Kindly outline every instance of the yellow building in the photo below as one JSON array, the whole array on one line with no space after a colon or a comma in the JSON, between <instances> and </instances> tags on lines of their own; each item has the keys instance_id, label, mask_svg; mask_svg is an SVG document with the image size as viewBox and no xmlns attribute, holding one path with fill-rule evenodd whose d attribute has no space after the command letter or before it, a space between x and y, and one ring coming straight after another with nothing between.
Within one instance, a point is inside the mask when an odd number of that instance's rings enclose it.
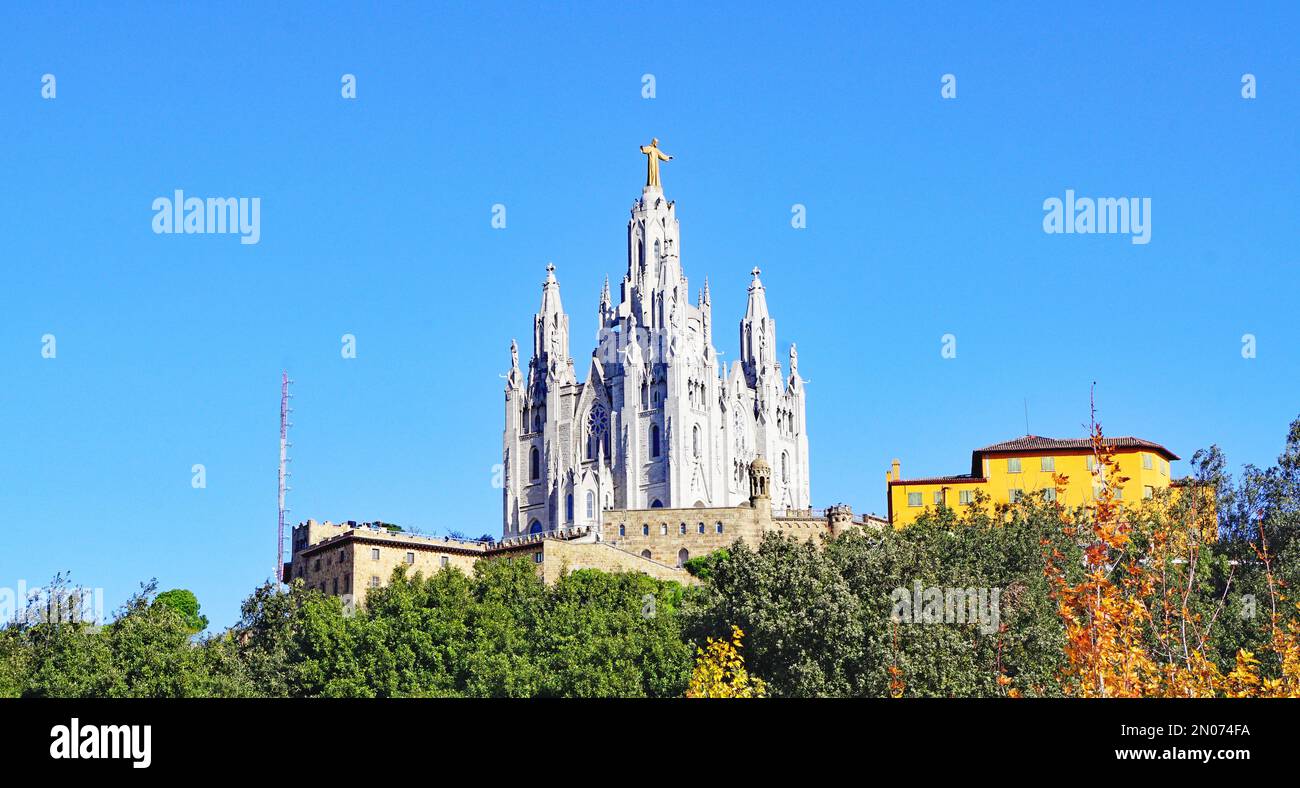
<instances>
[{"instance_id":1,"label":"yellow building","mask_svg":"<svg viewBox=\"0 0 1300 788\"><path fill-rule=\"evenodd\" d=\"M924 512L943 506L958 510L975 502L976 490L981 490L991 503L1012 504L1019 496L1037 494L1044 491L1051 500L1057 495L1054 474L1067 476L1063 504L1070 507L1088 504L1096 497L1092 469L1095 460L1089 439L1057 439L1029 435L972 451L970 473L961 475L907 479L902 478L900 463L896 458L887 474L888 521L897 529L911 524ZM1107 438L1121 476L1128 480L1116 491L1120 500L1131 501L1154 497L1156 491L1181 484L1171 480L1170 462L1180 458L1161 445L1134 437Z\"/></svg>"}]
</instances>

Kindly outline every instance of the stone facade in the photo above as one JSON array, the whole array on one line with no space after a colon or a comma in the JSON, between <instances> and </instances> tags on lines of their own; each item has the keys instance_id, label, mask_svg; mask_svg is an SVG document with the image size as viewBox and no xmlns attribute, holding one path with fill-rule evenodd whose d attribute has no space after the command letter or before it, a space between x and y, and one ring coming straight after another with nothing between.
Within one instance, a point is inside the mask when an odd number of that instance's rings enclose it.
<instances>
[{"instance_id":1,"label":"stone facade","mask_svg":"<svg viewBox=\"0 0 1300 788\"><path fill-rule=\"evenodd\" d=\"M747 470L751 496L745 503L734 507L667 508L606 511L604 528L582 525L515 537L492 543L423 536L353 521L339 524L310 520L293 528L291 561L285 568L285 577L322 592L343 597L348 604L363 604L370 589L385 585L398 565L427 576L450 566L471 575L477 560L504 558L530 561L544 582L553 583L569 571L596 569L608 572L637 572L690 585L698 582L682 566L688 560L733 545L737 540L755 545L765 532L774 532L805 540L836 536L848 529L882 528L888 521L869 515L856 519L848 506L839 505L822 512L808 510L775 515L768 495L771 470L760 457Z\"/></svg>"},{"instance_id":2,"label":"stone facade","mask_svg":"<svg viewBox=\"0 0 1300 788\"><path fill-rule=\"evenodd\" d=\"M533 354L524 373L513 341L505 391L503 534L505 538L581 525L602 529L609 520L605 512L666 507L733 507L747 502L749 462L763 456L777 468L769 496L779 510L810 507L808 441L805 423L805 392L794 345L789 346L787 375L778 359L776 329L756 267L752 272L746 312L740 323L740 355L727 369L714 345L710 290L707 281L693 304L679 257L680 231L674 205L657 185L648 185L632 206L627 228L627 269L614 304L607 279L596 314L598 341L582 383L569 349L569 316L564 310L553 266L548 265L539 310L533 318Z\"/></svg>"}]
</instances>

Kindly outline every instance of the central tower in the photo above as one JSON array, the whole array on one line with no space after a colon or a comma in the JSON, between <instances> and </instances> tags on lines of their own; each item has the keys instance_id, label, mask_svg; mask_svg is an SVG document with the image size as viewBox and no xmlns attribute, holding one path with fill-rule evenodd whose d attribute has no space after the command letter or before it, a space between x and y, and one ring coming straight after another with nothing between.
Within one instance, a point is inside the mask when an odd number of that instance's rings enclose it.
<instances>
[{"instance_id":1,"label":"central tower","mask_svg":"<svg viewBox=\"0 0 1300 788\"><path fill-rule=\"evenodd\" d=\"M750 462L763 456L772 468L770 499L776 509L805 509L810 505L804 393L794 346L789 347L790 375L785 377L777 355L775 323L769 314L758 268L752 269L745 317L740 324L740 355L728 371L720 367L713 342L710 294L707 280L692 302L680 259L680 230L674 202L667 201L658 177L658 162L672 159L658 149L656 140L640 149L647 155L647 183L629 211L626 268L615 305L606 279L597 310L598 341L584 382L578 382L568 346L569 319L562 306L553 266L548 266L540 311L534 316L534 349L525 380L512 342L512 368L507 376L504 448L503 534L507 537L579 525L598 527L603 509L737 506L750 500Z\"/></svg>"}]
</instances>

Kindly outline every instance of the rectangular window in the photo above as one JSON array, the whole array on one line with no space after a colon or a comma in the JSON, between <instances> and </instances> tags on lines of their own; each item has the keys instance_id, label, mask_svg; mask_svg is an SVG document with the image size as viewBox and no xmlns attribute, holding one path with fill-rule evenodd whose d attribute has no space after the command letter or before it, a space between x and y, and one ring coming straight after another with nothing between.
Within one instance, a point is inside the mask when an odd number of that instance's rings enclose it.
<instances>
[{"instance_id":1,"label":"rectangular window","mask_svg":"<svg viewBox=\"0 0 1300 788\"><path fill-rule=\"evenodd\" d=\"M339 580L336 576L332 581L332 589L333 589L332 593L336 595L339 593Z\"/></svg>"},{"instance_id":2,"label":"rectangular window","mask_svg":"<svg viewBox=\"0 0 1300 788\"><path fill-rule=\"evenodd\" d=\"M1008 498L1009 502L1013 504L1019 501L1023 491L1018 488L1011 488L1009 492Z\"/></svg>"},{"instance_id":3,"label":"rectangular window","mask_svg":"<svg viewBox=\"0 0 1300 788\"><path fill-rule=\"evenodd\" d=\"M1113 491L1114 493L1114 498L1117 500L1123 500L1123 487L1116 486Z\"/></svg>"},{"instance_id":4,"label":"rectangular window","mask_svg":"<svg viewBox=\"0 0 1300 788\"><path fill-rule=\"evenodd\" d=\"M1089 455L1086 462L1088 472L1092 472L1096 470L1096 457L1092 455Z\"/></svg>"},{"instance_id":5,"label":"rectangular window","mask_svg":"<svg viewBox=\"0 0 1300 788\"><path fill-rule=\"evenodd\" d=\"M1057 499L1057 492L1055 488L1045 488L1043 492L1045 501L1050 502L1055 502Z\"/></svg>"},{"instance_id":6,"label":"rectangular window","mask_svg":"<svg viewBox=\"0 0 1300 788\"><path fill-rule=\"evenodd\" d=\"M959 503L965 505L969 505L973 503L973 491L969 490L961 490L959 493Z\"/></svg>"},{"instance_id":7,"label":"rectangular window","mask_svg":"<svg viewBox=\"0 0 1300 788\"><path fill-rule=\"evenodd\" d=\"M369 584L371 588L378 588L380 585L380 578L377 576L371 576Z\"/></svg>"},{"instance_id":8,"label":"rectangular window","mask_svg":"<svg viewBox=\"0 0 1300 788\"><path fill-rule=\"evenodd\" d=\"M444 567L448 566L449 562L449 556L442 556L440 560L440 566Z\"/></svg>"},{"instance_id":9,"label":"rectangular window","mask_svg":"<svg viewBox=\"0 0 1300 788\"><path fill-rule=\"evenodd\" d=\"M408 564L413 564L415 560L415 556L414 552L408 551L405 557L405 562Z\"/></svg>"},{"instance_id":10,"label":"rectangular window","mask_svg":"<svg viewBox=\"0 0 1300 788\"><path fill-rule=\"evenodd\" d=\"M1055 468L1054 457L1042 457L1040 460L1040 470L1043 472L1054 472Z\"/></svg>"},{"instance_id":11,"label":"rectangular window","mask_svg":"<svg viewBox=\"0 0 1300 788\"><path fill-rule=\"evenodd\" d=\"M543 563L544 555L543 551L537 551L534 555L534 559L535 563Z\"/></svg>"},{"instance_id":12,"label":"rectangular window","mask_svg":"<svg viewBox=\"0 0 1300 788\"><path fill-rule=\"evenodd\" d=\"M1154 496L1154 487L1149 485L1143 487L1143 495L1144 499L1152 499Z\"/></svg>"},{"instance_id":13,"label":"rectangular window","mask_svg":"<svg viewBox=\"0 0 1300 788\"><path fill-rule=\"evenodd\" d=\"M380 552L379 548L371 548L371 556L372 560L379 560L380 556Z\"/></svg>"},{"instance_id":14,"label":"rectangular window","mask_svg":"<svg viewBox=\"0 0 1300 788\"><path fill-rule=\"evenodd\" d=\"M1167 461L1162 460L1160 470L1161 474L1167 476L1169 471L1169 465Z\"/></svg>"},{"instance_id":15,"label":"rectangular window","mask_svg":"<svg viewBox=\"0 0 1300 788\"><path fill-rule=\"evenodd\" d=\"M922 494L918 492L908 493L908 506L913 508L922 506Z\"/></svg>"},{"instance_id":16,"label":"rectangular window","mask_svg":"<svg viewBox=\"0 0 1300 788\"><path fill-rule=\"evenodd\" d=\"M933 492L932 500L934 505L939 506L943 505L943 493L941 490Z\"/></svg>"},{"instance_id":17,"label":"rectangular window","mask_svg":"<svg viewBox=\"0 0 1300 788\"><path fill-rule=\"evenodd\" d=\"M1020 458L1011 458L1007 460L1007 469L1008 473L1021 473L1021 462Z\"/></svg>"},{"instance_id":18,"label":"rectangular window","mask_svg":"<svg viewBox=\"0 0 1300 788\"><path fill-rule=\"evenodd\" d=\"M351 593L352 589L351 588L350 573L345 573L343 577L344 577L344 593Z\"/></svg>"},{"instance_id":19,"label":"rectangular window","mask_svg":"<svg viewBox=\"0 0 1300 788\"><path fill-rule=\"evenodd\" d=\"M1149 470L1153 468L1153 463L1151 455L1147 453L1143 453L1142 455L1143 469Z\"/></svg>"}]
</instances>

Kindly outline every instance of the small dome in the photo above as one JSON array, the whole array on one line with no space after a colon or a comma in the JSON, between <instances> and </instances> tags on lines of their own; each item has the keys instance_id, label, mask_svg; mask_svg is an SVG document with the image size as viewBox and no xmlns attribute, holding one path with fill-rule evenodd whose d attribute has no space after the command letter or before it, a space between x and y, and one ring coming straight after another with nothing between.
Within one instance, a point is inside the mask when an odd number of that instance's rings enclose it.
<instances>
[{"instance_id":1,"label":"small dome","mask_svg":"<svg viewBox=\"0 0 1300 788\"><path fill-rule=\"evenodd\" d=\"M770 472L771 468L762 456L758 456L750 465L751 472L757 472L759 471Z\"/></svg>"}]
</instances>

